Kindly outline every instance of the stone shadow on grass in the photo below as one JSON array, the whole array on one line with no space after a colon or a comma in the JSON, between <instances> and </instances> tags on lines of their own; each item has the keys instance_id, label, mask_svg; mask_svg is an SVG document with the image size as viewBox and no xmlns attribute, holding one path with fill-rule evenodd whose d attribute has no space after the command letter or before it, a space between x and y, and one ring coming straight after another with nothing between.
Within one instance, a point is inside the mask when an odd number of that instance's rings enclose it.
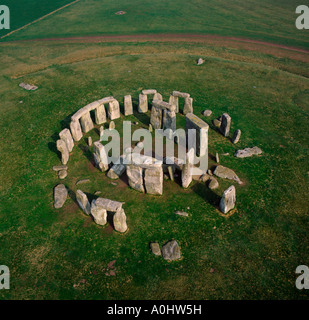
<instances>
[{"instance_id":1,"label":"stone shadow on grass","mask_svg":"<svg viewBox=\"0 0 309 320\"><path fill-rule=\"evenodd\" d=\"M197 182L191 188L193 192L194 192L201 197L204 201L209 203L216 208L218 208L220 203L221 197L218 195L212 190L208 188L207 183Z\"/></svg>"}]
</instances>

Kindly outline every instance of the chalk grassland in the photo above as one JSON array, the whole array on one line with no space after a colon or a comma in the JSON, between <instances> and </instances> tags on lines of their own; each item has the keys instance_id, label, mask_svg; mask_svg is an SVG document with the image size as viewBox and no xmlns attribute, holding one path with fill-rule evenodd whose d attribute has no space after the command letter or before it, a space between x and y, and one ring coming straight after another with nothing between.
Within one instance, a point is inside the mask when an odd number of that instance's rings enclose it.
<instances>
[{"instance_id":1,"label":"chalk grassland","mask_svg":"<svg viewBox=\"0 0 309 320\"><path fill-rule=\"evenodd\" d=\"M133 0L121 0L116 2L104 0L82 0L77 3L54 14L41 21L18 32L7 38L6 41L27 39L105 35L144 34L178 33L183 34L210 34L228 36L241 37L307 48L309 47L308 31L296 29L295 24L296 17L295 10L300 2L295 0L239 0L235 1L221 0L194 0L190 1L182 0ZM39 7L35 7L34 12L40 12L40 7L45 7L46 0ZM114 15L119 10L127 11L126 15Z\"/></svg>"},{"instance_id":2,"label":"chalk grassland","mask_svg":"<svg viewBox=\"0 0 309 320\"><path fill-rule=\"evenodd\" d=\"M1 264L9 265L11 272L11 290L0 290L0 297L4 299L200 299L307 299L309 293L295 289L295 268L309 260L308 239L309 224L308 217L308 112L309 83L306 77L307 63L245 50L206 46L196 43L125 43L46 43L6 43L1 46L0 117L1 134L0 155L0 250ZM212 193L204 184L196 182L187 190L170 181L164 181L164 195L160 197L140 194L128 187L125 180L119 180L116 186L103 174L93 167L91 151L87 151L85 139L77 143L69 161L68 177L62 182L70 189L70 196L62 210L53 210L53 187L60 182L51 167L61 163L54 147L59 131L68 125L70 117L79 108L96 99L112 95L121 101L124 94L132 94L136 105L138 94L144 88L156 88L166 99L172 90L188 91L194 99L194 111L197 116L206 108L213 110L213 115L205 120L210 126L209 140L210 166L214 165L213 154L229 152L231 156L220 156L221 163L235 170L244 182L243 186L237 186L237 211L228 219L221 216L216 207L222 193L232 182L220 180L220 188ZM125 202L129 231L126 235L117 234L109 226L99 227L79 210L74 198L77 180L90 177L91 183L78 186L92 199L96 190L102 191L102 196ZM179 242L183 256L180 262L169 263L153 255L149 249L149 241L158 241L161 245L173 238ZM211 120L227 111L232 116L232 129L241 129L243 134L239 145L234 146L214 129ZM263 151L262 156L238 160L232 156L236 149L258 145ZM125 118L138 121L141 127L148 128L149 114L136 114ZM22 81L39 85L36 92L26 92L17 86ZM187 218L174 215L175 210L187 210L191 215ZM204 65L196 66L196 59L201 56L207 59ZM83 137L97 139L99 133L95 130ZM178 115L178 126L184 126L184 116ZM115 122L120 130L123 117Z\"/></svg>"}]
</instances>

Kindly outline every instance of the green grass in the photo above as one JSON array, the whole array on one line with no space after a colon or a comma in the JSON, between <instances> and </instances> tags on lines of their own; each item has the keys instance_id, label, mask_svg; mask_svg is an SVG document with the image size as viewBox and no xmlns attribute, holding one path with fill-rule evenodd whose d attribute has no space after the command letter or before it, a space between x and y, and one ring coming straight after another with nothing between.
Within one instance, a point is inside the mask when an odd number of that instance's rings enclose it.
<instances>
[{"instance_id":1,"label":"green grass","mask_svg":"<svg viewBox=\"0 0 309 320\"><path fill-rule=\"evenodd\" d=\"M104 0L81 0L81 1L55 14L8 37L5 41L28 39L79 36L103 35L176 33L209 34L228 36L242 37L307 48L309 43L308 31L296 29L295 24L296 17L295 10L300 2L295 0L239 0L235 1L219 0L195 0L191 1L181 0L174 1L158 0L154 1L146 0L122 0L115 2ZM128 13L120 16L114 14L121 9ZM35 7L33 13L40 11L40 7Z\"/></svg>"},{"instance_id":2,"label":"green grass","mask_svg":"<svg viewBox=\"0 0 309 320\"><path fill-rule=\"evenodd\" d=\"M306 75L307 63L241 50L209 47L198 44L84 44L33 43L30 48L27 44L2 44L0 95L0 117L1 135L0 158L0 264L9 265L11 272L11 291L0 291L1 299L231 299L308 299L308 293L295 289L295 270L298 265L308 263L308 122L308 104L309 84ZM130 188L121 179L115 187L108 178L92 166L84 139L76 144L69 162L69 175L64 181L72 196L59 211L53 208L53 188L60 182L51 167L60 163L58 155L55 151L55 141L60 130L68 125L70 115L86 104L104 96L114 95L120 102L125 94L132 94L135 100L142 88L156 88L166 99L172 90L188 91L194 99L194 111L198 116L206 108L213 110L213 115L205 120L210 124L209 141L209 154L230 152L230 156L220 158L222 164L235 170L245 184L241 186L237 185L237 212L228 219L221 216L216 208L221 194L232 182L219 179L220 188L211 193L204 184L194 183L187 191L175 183L164 181L164 195L160 197L140 194ZM129 232L124 235L117 234L108 227L99 227L83 214L74 201L75 181L90 177L91 183L79 186L92 199L96 190L102 191L102 196L123 202L128 219ZM169 263L153 255L149 249L149 242L158 241L161 245L173 238L179 242L183 257L181 261ZM232 129L242 129L242 137L238 146L233 145L213 128L211 120L227 111L232 116ZM236 149L258 145L263 151L262 156L236 160L232 155ZM17 86L22 81L37 84L40 88L34 92L26 92ZM146 127L149 115L134 114L131 119ZM116 276L106 276L107 264L115 258ZM175 209L188 211L191 217L185 218L174 215ZM196 59L201 56L207 59L203 66L196 66ZM83 137L98 139L97 131L93 131ZM184 117L178 114L178 125L184 124ZM121 128L123 117L115 122L117 128Z\"/></svg>"}]
</instances>

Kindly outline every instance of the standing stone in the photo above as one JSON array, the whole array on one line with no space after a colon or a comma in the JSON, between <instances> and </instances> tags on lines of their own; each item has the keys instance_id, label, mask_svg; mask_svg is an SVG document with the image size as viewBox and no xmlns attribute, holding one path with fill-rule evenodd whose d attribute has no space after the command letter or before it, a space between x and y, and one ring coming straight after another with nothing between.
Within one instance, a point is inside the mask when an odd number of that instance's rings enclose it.
<instances>
[{"instance_id":1,"label":"standing stone","mask_svg":"<svg viewBox=\"0 0 309 320\"><path fill-rule=\"evenodd\" d=\"M185 115L191 113L193 113L193 98L189 97L185 98L185 101L183 110L183 114Z\"/></svg>"},{"instance_id":2,"label":"standing stone","mask_svg":"<svg viewBox=\"0 0 309 320\"><path fill-rule=\"evenodd\" d=\"M104 126L100 126L99 131L100 139L103 135L104 133Z\"/></svg>"},{"instance_id":3,"label":"standing stone","mask_svg":"<svg viewBox=\"0 0 309 320\"><path fill-rule=\"evenodd\" d=\"M93 200L91 204L91 214L96 224L104 226L107 222L107 213L106 209L105 209L101 207L96 205L96 200Z\"/></svg>"},{"instance_id":4,"label":"standing stone","mask_svg":"<svg viewBox=\"0 0 309 320\"><path fill-rule=\"evenodd\" d=\"M58 139L56 145L57 145L57 149L60 153L61 151L61 161L63 165L66 165L69 159L69 152L67 148L66 144L62 139Z\"/></svg>"},{"instance_id":5,"label":"standing stone","mask_svg":"<svg viewBox=\"0 0 309 320\"><path fill-rule=\"evenodd\" d=\"M109 102L108 112L108 116L110 120L112 120L116 119L120 117L120 113L119 102L116 100L112 100L114 101Z\"/></svg>"},{"instance_id":6,"label":"standing stone","mask_svg":"<svg viewBox=\"0 0 309 320\"><path fill-rule=\"evenodd\" d=\"M150 243L150 248L153 254L155 254L157 256L161 256L161 252L159 244L156 242L152 243Z\"/></svg>"},{"instance_id":7,"label":"standing stone","mask_svg":"<svg viewBox=\"0 0 309 320\"><path fill-rule=\"evenodd\" d=\"M133 113L133 108L132 99L131 95L127 95L125 96L124 97L124 114L125 116L132 115Z\"/></svg>"},{"instance_id":8,"label":"standing stone","mask_svg":"<svg viewBox=\"0 0 309 320\"><path fill-rule=\"evenodd\" d=\"M179 98L175 96L171 95L170 94L169 103L169 104L174 105L176 109L175 112L178 113L179 111Z\"/></svg>"},{"instance_id":9,"label":"standing stone","mask_svg":"<svg viewBox=\"0 0 309 320\"><path fill-rule=\"evenodd\" d=\"M163 193L163 168L161 167L155 167L151 168L145 169L145 175L144 179L146 191L148 194L157 195L162 195Z\"/></svg>"},{"instance_id":10,"label":"standing stone","mask_svg":"<svg viewBox=\"0 0 309 320\"><path fill-rule=\"evenodd\" d=\"M60 139L64 141L66 145L69 152L73 151L74 143L71 133L69 129L63 129L59 134Z\"/></svg>"},{"instance_id":11,"label":"standing stone","mask_svg":"<svg viewBox=\"0 0 309 320\"><path fill-rule=\"evenodd\" d=\"M225 214L227 213L235 207L236 199L236 190L234 186L233 185L228 188L228 189L224 191L222 198L221 198L219 207L221 212Z\"/></svg>"},{"instance_id":12,"label":"standing stone","mask_svg":"<svg viewBox=\"0 0 309 320\"><path fill-rule=\"evenodd\" d=\"M226 113L225 113L222 115L222 119L220 129L221 133L226 137L230 136L229 135L231 122L231 117Z\"/></svg>"},{"instance_id":13,"label":"standing stone","mask_svg":"<svg viewBox=\"0 0 309 320\"><path fill-rule=\"evenodd\" d=\"M86 133L93 129L94 126L90 115L90 112L86 112L85 114L81 116L80 120L81 122L81 126L84 133Z\"/></svg>"},{"instance_id":14,"label":"standing stone","mask_svg":"<svg viewBox=\"0 0 309 320\"><path fill-rule=\"evenodd\" d=\"M233 143L235 144L239 142L241 135L241 130L237 129L237 131L236 129L233 135L232 142Z\"/></svg>"},{"instance_id":15,"label":"standing stone","mask_svg":"<svg viewBox=\"0 0 309 320\"><path fill-rule=\"evenodd\" d=\"M163 130L170 129L174 132L176 131L176 113L174 111L164 110L163 113Z\"/></svg>"},{"instance_id":16,"label":"standing stone","mask_svg":"<svg viewBox=\"0 0 309 320\"><path fill-rule=\"evenodd\" d=\"M95 110L95 120L96 124L100 125L101 124L106 122L106 113L104 104L100 104Z\"/></svg>"},{"instance_id":17,"label":"standing stone","mask_svg":"<svg viewBox=\"0 0 309 320\"><path fill-rule=\"evenodd\" d=\"M74 140L76 141L80 141L80 139L81 139L83 135L82 134L81 126L80 125L79 120L74 120L76 121L71 121L70 126L71 132Z\"/></svg>"},{"instance_id":18,"label":"standing stone","mask_svg":"<svg viewBox=\"0 0 309 320\"><path fill-rule=\"evenodd\" d=\"M162 109L158 108L154 106L153 105L151 111L151 115L150 122L151 124L154 129L161 129L162 125Z\"/></svg>"},{"instance_id":19,"label":"standing stone","mask_svg":"<svg viewBox=\"0 0 309 320\"><path fill-rule=\"evenodd\" d=\"M93 144L94 153L94 157L95 163L97 168L103 172L107 170L108 168L108 157L104 147L99 141L98 141Z\"/></svg>"},{"instance_id":20,"label":"standing stone","mask_svg":"<svg viewBox=\"0 0 309 320\"><path fill-rule=\"evenodd\" d=\"M186 158L186 162L183 166L182 171L182 184L183 188L188 188L192 181L192 170L194 153L194 149L193 148L187 153Z\"/></svg>"},{"instance_id":21,"label":"standing stone","mask_svg":"<svg viewBox=\"0 0 309 320\"><path fill-rule=\"evenodd\" d=\"M148 127L149 132L153 132L153 128L151 124L149 124L149 129Z\"/></svg>"},{"instance_id":22,"label":"standing stone","mask_svg":"<svg viewBox=\"0 0 309 320\"><path fill-rule=\"evenodd\" d=\"M163 99L162 95L161 94L157 92L157 93L154 94L153 101L155 100L162 101Z\"/></svg>"},{"instance_id":23,"label":"standing stone","mask_svg":"<svg viewBox=\"0 0 309 320\"><path fill-rule=\"evenodd\" d=\"M172 240L165 244L162 248L162 255L165 260L167 260L171 261L180 259L181 257L180 249L178 244L176 240Z\"/></svg>"},{"instance_id":24,"label":"standing stone","mask_svg":"<svg viewBox=\"0 0 309 320\"><path fill-rule=\"evenodd\" d=\"M68 194L68 192L66 188L63 184L58 184L54 189L54 207L57 209L61 208L64 204L67 198Z\"/></svg>"},{"instance_id":25,"label":"standing stone","mask_svg":"<svg viewBox=\"0 0 309 320\"><path fill-rule=\"evenodd\" d=\"M92 137L88 137L88 145L89 147L92 146Z\"/></svg>"},{"instance_id":26,"label":"standing stone","mask_svg":"<svg viewBox=\"0 0 309 320\"><path fill-rule=\"evenodd\" d=\"M115 125L114 121L111 121L109 125L109 130L114 130L115 129Z\"/></svg>"},{"instance_id":27,"label":"standing stone","mask_svg":"<svg viewBox=\"0 0 309 320\"><path fill-rule=\"evenodd\" d=\"M216 162L219 163L220 162L219 155L220 154L216 153Z\"/></svg>"},{"instance_id":28,"label":"standing stone","mask_svg":"<svg viewBox=\"0 0 309 320\"><path fill-rule=\"evenodd\" d=\"M119 208L116 212L113 217L113 223L115 230L122 233L126 232L128 228L127 229L126 216L124 210L121 208Z\"/></svg>"},{"instance_id":29,"label":"standing stone","mask_svg":"<svg viewBox=\"0 0 309 320\"><path fill-rule=\"evenodd\" d=\"M138 112L140 113L144 113L148 111L148 102L147 95L141 94L139 94L139 99Z\"/></svg>"},{"instance_id":30,"label":"standing stone","mask_svg":"<svg viewBox=\"0 0 309 320\"><path fill-rule=\"evenodd\" d=\"M135 190L144 193L145 191L143 183L143 170L141 167L134 165L128 165L126 169L126 171L128 178L129 186Z\"/></svg>"},{"instance_id":31,"label":"standing stone","mask_svg":"<svg viewBox=\"0 0 309 320\"><path fill-rule=\"evenodd\" d=\"M174 182L174 167L172 166L168 166L168 170L169 176L172 182L173 180Z\"/></svg>"},{"instance_id":32,"label":"standing stone","mask_svg":"<svg viewBox=\"0 0 309 320\"><path fill-rule=\"evenodd\" d=\"M80 207L85 214L89 215L91 213L91 209L90 204L87 197L85 193L84 194L81 190L77 190L76 195L76 199Z\"/></svg>"}]
</instances>

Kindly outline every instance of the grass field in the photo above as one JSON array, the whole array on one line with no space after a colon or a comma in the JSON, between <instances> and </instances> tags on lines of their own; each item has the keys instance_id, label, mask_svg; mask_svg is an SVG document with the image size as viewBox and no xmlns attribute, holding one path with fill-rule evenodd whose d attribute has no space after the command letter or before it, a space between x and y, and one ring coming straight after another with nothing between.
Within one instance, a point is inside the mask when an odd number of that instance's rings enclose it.
<instances>
[{"instance_id":1,"label":"grass field","mask_svg":"<svg viewBox=\"0 0 309 320\"><path fill-rule=\"evenodd\" d=\"M307 294L295 289L295 267L308 261L308 129L308 80L301 72L305 63L287 59L283 62L272 56L240 50L206 46L201 44L132 43L124 44L91 44L33 43L30 48L27 43L1 45L2 55L1 107L1 200L0 249L1 263L9 265L11 270L11 290L0 292L2 298L103 299L267 299L308 298ZM221 158L221 163L234 169L245 182L244 186L237 186L237 212L228 219L221 216L215 207L223 190L229 186L231 182L220 180L220 188L214 192L209 192L205 185L195 182L188 191L169 181L164 181L164 195L160 197L138 194L121 181L115 186L91 164L84 139L76 145L69 162L69 176L63 181L72 191L76 191L75 181L90 177L91 183L80 186L92 198L95 191L100 190L105 197L127 202L124 206L128 217L129 232L124 235L115 234L109 227L98 227L78 209L74 199L68 199L64 207L57 211L53 209L53 187L59 182L51 167L60 162L54 148L58 132L67 125L71 114L87 103L104 96L113 95L120 100L126 94L132 94L135 99L142 88L155 88L166 97L174 89L189 91L195 101L195 115L208 107L215 112L210 119L205 119L210 125L210 154L230 152L231 156L237 148L257 145L264 151L263 156L240 160L230 156ZM236 147L215 131L210 120L227 111L233 119L233 129L240 128L243 134L240 144ZM161 245L173 238L179 241L183 256L180 262L169 263L149 253L149 241L159 241ZM40 88L37 92L25 92L17 86L22 81L38 84ZM149 114L145 116L136 113L132 119L147 128ZM108 262L115 260L116 276L106 276ZM191 217L185 218L174 215L174 210L186 210L187 206ZM200 55L208 59L204 65L197 67L195 61ZM178 126L183 125L184 117L178 116ZM91 131L92 138L98 139L97 131ZM121 120L116 120L117 129L121 127ZM281 63L290 71L280 70Z\"/></svg>"},{"instance_id":2,"label":"grass field","mask_svg":"<svg viewBox=\"0 0 309 320\"><path fill-rule=\"evenodd\" d=\"M307 48L309 47L309 39L307 30L298 30L295 26L296 15L295 10L300 1L292 0L238 0L234 1L220 0L195 0L191 1L181 0L174 1L158 0L154 1L148 0L120 0L116 2L104 0L80 0L79 2L44 19L10 36L7 40L18 40L25 39L105 35L173 33L171 34L210 34L226 36L241 37ZM27 1L27 10L25 14L22 10L25 6L24 1L20 1L20 5L13 12L21 13L21 22L40 16L38 12L46 12L71 1L55 1L51 4L45 0L38 5L38 1ZM128 13L120 16L114 14L121 9ZM14 23L20 20L13 16ZM15 9L13 2L11 6Z\"/></svg>"}]
</instances>

